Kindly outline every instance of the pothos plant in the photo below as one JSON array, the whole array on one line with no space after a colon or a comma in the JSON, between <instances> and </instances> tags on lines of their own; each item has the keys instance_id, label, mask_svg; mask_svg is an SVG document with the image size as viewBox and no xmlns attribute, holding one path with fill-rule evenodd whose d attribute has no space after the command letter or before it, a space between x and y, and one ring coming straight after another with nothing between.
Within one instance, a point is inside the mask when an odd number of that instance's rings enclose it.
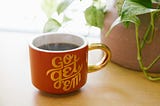
<instances>
[{"instance_id":1,"label":"pothos plant","mask_svg":"<svg viewBox=\"0 0 160 106\"><path fill-rule=\"evenodd\" d=\"M135 33L137 49L137 60L139 64L141 70L143 71L146 78L153 81L160 80L160 77L156 76L151 76L148 72L154 64L160 60L160 55L159 55L154 59L152 63L151 62L148 66L144 66L142 59L142 51L145 45L152 43L153 37L154 37L155 23L156 18L159 18L159 15L160 11L159 6L160 0L116 0L116 5L119 15L119 17L115 20L106 34L106 38L110 33L115 26L121 23L127 28L130 24L131 23L133 23L135 26ZM58 3L57 2L56 0L44 0L43 7L44 10L48 17L48 21L46 23L44 27L44 32L57 31L63 24L64 23L71 20L72 19L67 18L65 14L65 12L69 6L73 3L74 0L64 0ZM87 25L93 26L97 27L101 29L103 28L104 21L104 17L107 12L106 6L107 0L104 1L104 0L91 0L91 5L87 7L84 11L84 16L86 20ZM141 23L141 21L138 16L141 15L146 14L146 13L150 14L151 19L149 23L146 31L144 35L142 40L140 40L140 36L138 32L139 32L139 27ZM63 17L61 22L57 20L53 17L53 13L57 13L58 15ZM153 2L157 4L157 7L152 7ZM80 0L82 2L86 0Z\"/></svg>"},{"instance_id":2,"label":"pothos plant","mask_svg":"<svg viewBox=\"0 0 160 106\"><path fill-rule=\"evenodd\" d=\"M120 23L123 23L127 28L131 22L132 23L135 25L135 33L137 49L137 59L141 70L143 71L146 78L153 81L158 80L160 80L160 77L155 76L151 76L148 72L153 66L154 64L160 60L160 53L148 66L144 66L142 59L142 51L145 45L150 44L152 43L154 35L155 27L155 22L156 18L159 18L160 12L159 5L159 1L153 0L124 0L122 6L119 6L122 8L119 8L119 17L114 21L106 35L107 36L114 27ZM141 40L140 38L139 31L139 27L141 23L141 21L138 16L141 15L146 14L146 13L150 14L150 18L151 18L149 23L148 24L147 29ZM155 3L157 4L157 7L153 7L154 2ZM121 0L117 1L119 2L119 3L123 1Z\"/></svg>"}]
</instances>

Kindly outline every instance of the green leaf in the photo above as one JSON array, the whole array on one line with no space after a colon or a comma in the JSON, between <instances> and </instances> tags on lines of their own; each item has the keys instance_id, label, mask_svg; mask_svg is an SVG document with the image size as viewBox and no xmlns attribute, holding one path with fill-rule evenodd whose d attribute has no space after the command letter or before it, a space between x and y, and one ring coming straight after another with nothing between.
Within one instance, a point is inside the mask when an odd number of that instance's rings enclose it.
<instances>
[{"instance_id":1,"label":"green leaf","mask_svg":"<svg viewBox=\"0 0 160 106\"><path fill-rule=\"evenodd\" d=\"M41 4L42 9L47 16L48 17L52 17L50 16L54 13L52 12L56 12L57 4L56 0L43 0L42 6Z\"/></svg>"},{"instance_id":2,"label":"green leaf","mask_svg":"<svg viewBox=\"0 0 160 106\"><path fill-rule=\"evenodd\" d=\"M127 17L128 16L129 17L137 15L145 14L146 13L150 13L156 11L160 11L157 9L152 9L151 6L152 8L152 4L151 0L146 0L148 1L144 0L125 0L124 4L122 8L122 13L121 14L123 19L123 16Z\"/></svg>"},{"instance_id":3,"label":"green leaf","mask_svg":"<svg viewBox=\"0 0 160 106\"><path fill-rule=\"evenodd\" d=\"M92 26L96 26L96 16L95 18L96 11L96 7L92 6L88 7L85 11L85 18L88 24Z\"/></svg>"},{"instance_id":4,"label":"green leaf","mask_svg":"<svg viewBox=\"0 0 160 106\"><path fill-rule=\"evenodd\" d=\"M107 37L110 33L114 27L121 23L122 23L121 20L121 18L119 16L112 24L111 26L107 32L105 36Z\"/></svg>"},{"instance_id":5,"label":"green leaf","mask_svg":"<svg viewBox=\"0 0 160 106\"><path fill-rule=\"evenodd\" d=\"M85 10L85 18L87 22L90 26L94 26L100 28L104 27L103 26L103 22L104 24L103 20L104 22L104 14L106 14L102 11L104 10L98 9L94 6L91 6L89 7Z\"/></svg>"},{"instance_id":6,"label":"green leaf","mask_svg":"<svg viewBox=\"0 0 160 106\"><path fill-rule=\"evenodd\" d=\"M136 16L131 16L129 17L123 17L123 20L121 17L121 21L122 23L127 22L129 25L128 21L129 22L133 23L138 26L140 25L140 19Z\"/></svg>"},{"instance_id":7,"label":"green leaf","mask_svg":"<svg viewBox=\"0 0 160 106\"><path fill-rule=\"evenodd\" d=\"M54 32L58 30L61 26L61 24L56 20L52 18L49 18L44 27L43 33L44 32L49 32L54 31Z\"/></svg>"},{"instance_id":8,"label":"green leaf","mask_svg":"<svg viewBox=\"0 0 160 106\"><path fill-rule=\"evenodd\" d=\"M159 3L160 1L160 0L152 0L153 3Z\"/></svg>"},{"instance_id":9,"label":"green leaf","mask_svg":"<svg viewBox=\"0 0 160 106\"><path fill-rule=\"evenodd\" d=\"M131 17L123 18L123 20L121 20L121 17L119 17L114 21L109 29L106 34L106 38L108 36L114 27L121 23L130 22L134 23L137 27L138 26L140 25L140 21L138 17L134 16Z\"/></svg>"},{"instance_id":10,"label":"green leaf","mask_svg":"<svg viewBox=\"0 0 160 106\"><path fill-rule=\"evenodd\" d=\"M104 16L105 18L103 10L97 10L96 13L96 27L99 27L101 30L104 24Z\"/></svg>"},{"instance_id":11,"label":"green leaf","mask_svg":"<svg viewBox=\"0 0 160 106\"><path fill-rule=\"evenodd\" d=\"M57 9L58 14L62 13L72 2L74 0L64 0L64 1L60 3Z\"/></svg>"},{"instance_id":12,"label":"green leaf","mask_svg":"<svg viewBox=\"0 0 160 106\"><path fill-rule=\"evenodd\" d=\"M125 0L117 0L116 3L116 8L118 12L118 15L121 15L121 12L123 4Z\"/></svg>"},{"instance_id":13,"label":"green leaf","mask_svg":"<svg viewBox=\"0 0 160 106\"><path fill-rule=\"evenodd\" d=\"M138 4L144 5L143 6L148 8L152 8L152 0L127 0Z\"/></svg>"},{"instance_id":14,"label":"green leaf","mask_svg":"<svg viewBox=\"0 0 160 106\"><path fill-rule=\"evenodd\" d=\"M148 1L144 0L125 0L124 4L122 8L121 19L122 22L126 23L128 23L124 25L128 26L129 22L135 23L136 25L140 24L140 20L138 19L137 15L140 15L148 13L160 11L160 9L152 9L151 6L152 8L152 4L151 0L146 0Z\"/></svg>"}]
</instances>

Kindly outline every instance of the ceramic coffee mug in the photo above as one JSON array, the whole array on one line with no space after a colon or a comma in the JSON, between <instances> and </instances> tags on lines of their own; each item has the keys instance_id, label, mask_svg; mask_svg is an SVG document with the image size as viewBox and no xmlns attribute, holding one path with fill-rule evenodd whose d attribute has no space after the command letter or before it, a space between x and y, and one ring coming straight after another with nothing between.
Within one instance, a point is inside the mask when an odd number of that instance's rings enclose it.
<instances>
[{"instance_id":1,"label":"ceramic coffee mug","mask_svg":"<svg viewBox=\"0 0 160 106\"><path fill-rule=\"evenodd\" d=\"M111 54L109 48L104 45L100 43L94 43L88 46L86 39L81 36L63 33L47 33L35 37L32 39L29 45L30 59L31 72L32 80L33 85L40 90L43 91L54 94L63 94L72 92L79 89L86 83L87 77L87 73L96 71L100 69L105 66L110 60ZM88 65L88 52L89 50L93 50L95 49L99 49L103 51L104 51L104 56L100 62L95 65L89 66Z\"/></svg>"}]
</instances>

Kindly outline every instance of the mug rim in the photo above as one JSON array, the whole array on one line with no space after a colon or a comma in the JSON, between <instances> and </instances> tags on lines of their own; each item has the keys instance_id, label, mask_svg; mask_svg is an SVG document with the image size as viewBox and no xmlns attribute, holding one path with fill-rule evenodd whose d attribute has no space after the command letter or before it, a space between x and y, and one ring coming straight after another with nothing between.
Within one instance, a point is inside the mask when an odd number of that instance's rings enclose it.
<instances>
[{"instance_id":1,"label":"mug rim","mask_svg":"<svg viewBox=\"0 0 160 106\"><path fill-rule=\"evenodd\" d=\"M36 50L39 51L49 53L62 53L74 51L79 50L87 46L88 44L87 40L81 35L82 36L78 35L67 33L51 32L48 32L50 33L45 33L39 34L33 37L32 38L29 43L29 47L31 47L31 48ZM83 44L76 48L72 49L65 50L61 50L55 51L57 50L49 50L41 49L37 47L33 44L35 40L39 38L40 37L47 36L51 36L52 35L65 35L72 36L80 38L83 42Z\"/></svg>"}]
</instances>

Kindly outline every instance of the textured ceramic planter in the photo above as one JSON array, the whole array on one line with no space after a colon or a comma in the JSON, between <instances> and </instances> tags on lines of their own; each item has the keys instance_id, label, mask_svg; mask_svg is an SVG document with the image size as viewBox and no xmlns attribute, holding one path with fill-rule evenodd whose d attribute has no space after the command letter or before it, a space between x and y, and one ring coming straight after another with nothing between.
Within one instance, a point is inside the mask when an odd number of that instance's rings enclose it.
<instances>
[{"instance_id":1,"label":"textured ceramic planter","mask_svg":"<svg viewBox=\"0 0 160 106\"><path fill-rule=\"evenodd\" d=\"M112 8L111 8L106 16L104 23L105 23L104 28L102 31L101 38L101 42L104 43L110 47L112 53L112 57L111 61L120 65L124 67L136 70L140 70L139 67L139 65L137 59L137 52L136 41L135 32L135 28L133 24L130 25L128 29L126 28L121 24L120 24L113 29L107 38L105 37L104 36L108 30L113 21L118 17L116 8L113 5ZM145 66L146 66L154 60L160 53L160 18L157 20L156 21L155 36L153 40L153 43L144 47L142 55L143 55L143 61ZM148 22L150 22L150 15L148 14L146 14L142 16L139 16L141 20L141 24L142 23L139 30L139 34L142 36L143 36L145 32L148 25ZM150 72L160 72L160 61L159 61L151 68Z\"/></svg>"}]
</instances>

